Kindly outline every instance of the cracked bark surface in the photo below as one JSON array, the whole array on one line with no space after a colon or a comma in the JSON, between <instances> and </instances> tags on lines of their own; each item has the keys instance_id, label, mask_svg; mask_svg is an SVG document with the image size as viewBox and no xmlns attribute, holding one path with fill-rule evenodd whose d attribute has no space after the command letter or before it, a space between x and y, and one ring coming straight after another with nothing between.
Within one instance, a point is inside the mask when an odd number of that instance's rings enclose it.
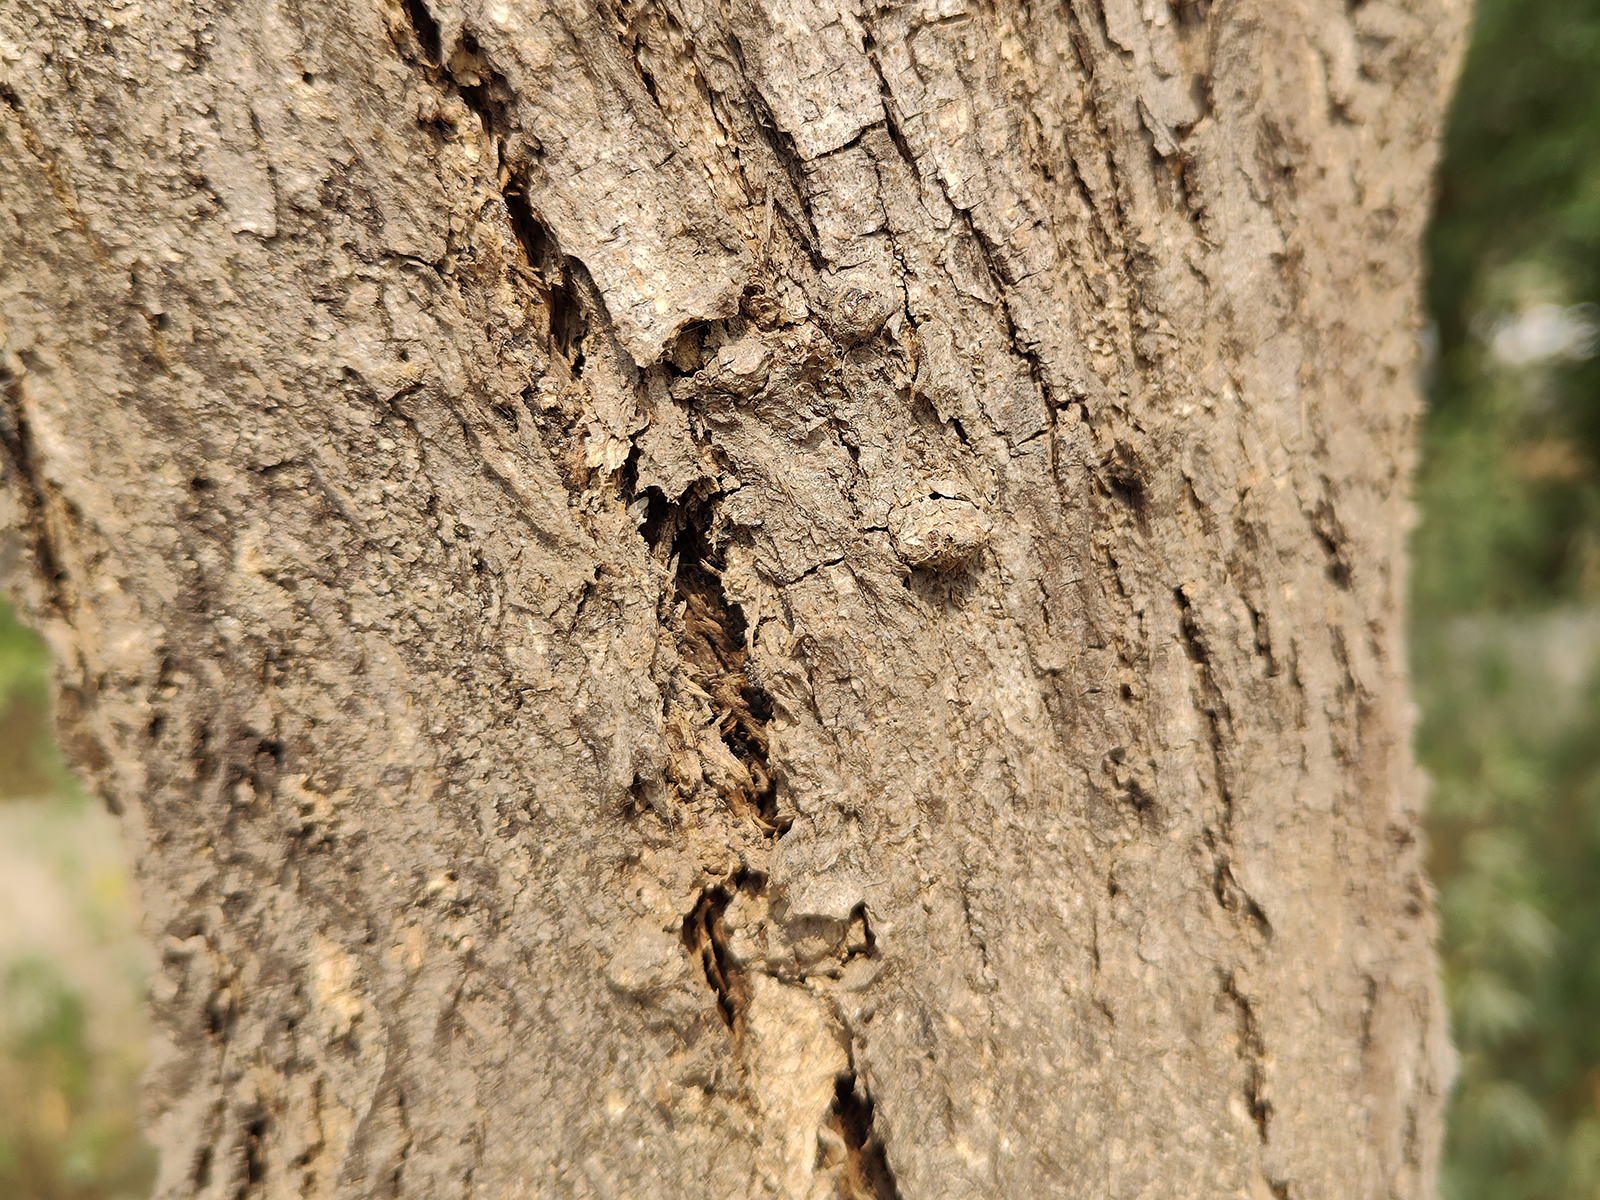
<instances>
[{"instance_id":1,"label":"cracked bark surface","mask_svg":"<svg viewBox=\"0 0 1600 1200\"><path fill-rule=\"evenodd\" d=\"M84 777L124 818L161 967L151 997L164 1040L147 1084L162 1196L1035 1197L1431 1195L1450 1064L1434 970L1401 642L1402 554L1416 397L1418 239L1437 130L1466 12L1462 0L1067 0L1055 7L953 0L880 7L840 0L14 1L0 8L0 573L57 653L62 737Z\"/></svg>"}]
</instances>

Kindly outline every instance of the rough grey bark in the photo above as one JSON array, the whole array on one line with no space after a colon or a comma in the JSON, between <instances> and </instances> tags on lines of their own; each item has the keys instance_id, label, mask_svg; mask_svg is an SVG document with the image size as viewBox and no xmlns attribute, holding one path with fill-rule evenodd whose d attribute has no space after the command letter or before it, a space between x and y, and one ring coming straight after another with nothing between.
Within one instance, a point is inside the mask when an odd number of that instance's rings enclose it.
<instances>
[{"instance_id":1,"label":"rough grey bark","mask_svg":"<svg viewBox=\"0 0 1600 1200\"><path fill-rule=\"evenodd\" d=\"M1418 231L1464 0L930 0L885 8L850 0L10 0L0 8L0 374L5 580L59 655L61 728L77 765L125 820L161 965L151 998L165 1041L148 1083L162 1197L419 1196L1428 1197L1449 1059L1431 953L1400 622L1416 358Z\"/></svg>"}]
</instances>

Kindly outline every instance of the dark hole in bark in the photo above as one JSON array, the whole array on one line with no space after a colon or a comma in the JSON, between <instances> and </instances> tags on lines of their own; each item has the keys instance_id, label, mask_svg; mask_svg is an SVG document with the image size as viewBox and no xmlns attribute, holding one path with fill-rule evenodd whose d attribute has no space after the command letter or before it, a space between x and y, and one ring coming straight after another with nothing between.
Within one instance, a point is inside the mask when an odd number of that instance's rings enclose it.
<instances>
[{"instance_id":1,"label":"dark hole in bark","mask_svg":"<svg viewBox=\"0 0 1600 1200\"><path fill-rule=\"evenodd\" d=\"M1325 570L1327 578L1342 590L1349 590L1352 582L1351 567L1345 551L1349 538L1330 500L1323 498L1309 514L1312 528L1328 560Z\"/></svg>"},{"instance_id":2,"label":"dark hole in bark","mask_svg":"<svg viewBox=\"0 0 1600 1200\"><path fill-rule=\"evenodd\" d=\"M208 1186L211 1180L211 1171L214 1152L212 1146L203 1146L197 1153L192 1174L193 1185L198 1189L202 1189Z\"/></svg>"},{"instance_id":3,"label":"dark hole in bark","mask_svg":"<svg viewBox=\"0 0 1600 1200\"><path fill-rule=\"evenodd\" d=\"M266 1164L263 1152L263 1148L267 1127L267 1118L261 1117L250 1122L244 1130L245 1177L243 1186L236 1192L237 1200L242 1200L264 1179L266 1172Z\"/></svg>"},{"instance_id":4,"label":"dark hole in bark","mask_svg":"<svg viewBox=\"0 0 1600 1200\"><path fill-rule=\"evenodd\" d=\"M1342 590L1349 590L1351 586L1351 571L1342 549L1342 544L1332 536L1318 529L1317 536L1329 560L1326 569L1327 578Z\"/></svg>"},{"instance_id":5,"label":"dark hole in bark","mask_svg":"<svg viewBox=\"0 0 1600 1200\"><path fill-rule=\"evenodd\" d=\"M421 0L404 0L404 7L424 59L430 65L436 65L440 62L441 44L439 27Z\"/></svg>"},{"instance_id":6,"label":"dark hole in bark","mask_svg":"<svg viewBox=\"0 0 1600 1200\"><path fill-rule=\"evenodd\" d=\"M1136 477L1126 472L1107 475L1107 485L1112 497L1125 507L1134 512L1140 512L1144 509L1145 497L1143 483Z\"/></svg>"},{"instance_id":7,"label":"dark hole in bark","mask_svg":"<svg viewBox=\"0 0 1600 1200\"><path fill-rule=\"evenodd\" d=\"M747 793L723 796L733 810L752 809L766 833L779 837L789 826L778 820L775 785L769 768L767 723L772 719L772 698L748 672L747 626L741 607L727 598L722 583L723 556L711 540L714 498L692 500L678 512L646 520L646 537L663 538L672 529L672 554L677 556L676 599L684 607L679 652L700 687L714 698L722 740L744 766L752 781Z\"/></svg>"},{"instance_id":8,"label":"dark hole in bark","mask_svg":"<svg viewBox=\"0 0 1600 1200\"><path fill-rule=\"evenodd\" d=\"M704 890L696 907L683 924L682 939L690 954L699 961L708 985L716 996L718 1012L726 1026L737 1034L741 1031L743 1015L747 994L742 970L732 962L727 949L727 930L723 917L731 898L722 887Z\"/></svg>"},{"instance_id":9,"label":"dark hole in bark","mask_svg":"<svg viewBox=\"0 0 1600 1200\"><path fill-rule=\"evenodd\" d=\"M554 234L535 214L520 176L514 176L504 194L513 231L530 266L544 282L544 298L549 310L550 333L553 347L568 360L575 375L581 375L585 360L582 345L588 333L589 323L581 297L574 285L574 274L583 268L576 260L563 255Z\"/></svg>"},{"instance_id":10,"label":"dark hole in bark","mask_svg":"<svg viewBox=\"0 0 1600 1200\"><path fill-rule=\"evenodd\" d=\"M863 948L860 953L869 958L877 958L876 938L871 927L870 918L864 903L855 905L850 914L852 921L859 919L862 926L862 938Z\"/></svg>"},{"instance_id":11,"label":"dark hole in bark","mask_svg":"<svg viewBox=\"0 0 1600 1200\"><path fill-rule=\"evenodd\" d=\"M503 75L484 64L478 76L483 82L468 85L456 80L462 98L479 117L485 132L493 138L509 138L515 124L511 117L514 95L507 81ZM480 58L480 47L473 34L465 33L459 46L471 58Z\"/></svg>"},{"instance_id":12,"label":"dark hole in bark","mask_svg":"<svg viewBox=\"0 0 1600 1200\"><path fill-rule=\"evenodd\" d=\"M1155 800L1137 781L1129 780L1126 789L1128 800L1135 810L1142 815L1151 812L1155 805Z\"/></svg>"},{"instance_id":13,"label":"dark hole in bark","mask_svg":"<svg viewBox=\"0 0 1600 1200\"><path fill-rule=\"evenodd\" d=\"M894 1177L888 1165L882 1144L873 1128L874 1104L864 1086L860 1086L855 1072L849 1072L836 1079L835 1096L830 1123L843 1139L847 1151L843 1195L854 1197L870 1197L874 1200L898 1200L899 1194Z\"/></svg>"},{"instance_id":14,"label":"dark hole in bark","mask_svg":"<svg viewBox=\"0 0 1600 1200\"><path fill-rule=\"evenodd\" d=\"M660 488L648 487L643 491L647 504L646 516L641 528L641 534L653 549L661 545L664 537L671 535L670 523L674 515L675 506L669 502ZM629 463L625 464L624 483L626 488L632 481L628 468L632 468L636 472L634 456L630 455Z\"/></svg>"}]
</instances>

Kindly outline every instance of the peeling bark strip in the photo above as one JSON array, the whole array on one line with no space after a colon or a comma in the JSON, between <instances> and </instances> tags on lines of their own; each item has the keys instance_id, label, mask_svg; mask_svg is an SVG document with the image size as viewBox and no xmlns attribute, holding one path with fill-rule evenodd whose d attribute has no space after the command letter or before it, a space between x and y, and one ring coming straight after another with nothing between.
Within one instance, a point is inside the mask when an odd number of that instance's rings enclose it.
<instances>
[{"instance_id":1,"label":"peeling bark strip","mask_svg":"<svg viewBox=\"0 0 1600 1200\"><path fill-rule=\"evenodd\" d=\"M1465 13L1461 0L858 5L852 0L336 0L326 5L11 2L0 25L0 575L57 650L62 734L84 777L125 817L160 966L151 1001L167 1041L148 1078L162 1197L786 1197L1431 1196L1449 1067L1433 967L1399 636L1420 224L1436 128Z\"/></svg>"}]
</instances>

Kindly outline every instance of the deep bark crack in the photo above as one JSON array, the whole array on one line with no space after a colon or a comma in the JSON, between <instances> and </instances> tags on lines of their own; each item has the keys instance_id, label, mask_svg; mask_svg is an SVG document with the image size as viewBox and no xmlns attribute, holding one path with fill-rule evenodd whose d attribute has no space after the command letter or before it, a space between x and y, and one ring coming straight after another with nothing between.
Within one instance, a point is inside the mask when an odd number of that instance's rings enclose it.
<instances>
[{"instance_id":1,"label":"deep bark crack","mask_svg":"<svg viewBox=\"0 0 1600 1200\"><path fill-rule=\"evenodd\" d=\"M1269 1129L1274 1107L1266 1094L1265 1051L1264 1041L1252 1003L1238 988L1234 976L1230 973L1223 981L1223 995L1234 1006L1238 1021L1238 1056L1246 1066L1244 1096L1249 1113L1257 1128L1261 1144L1269 1143Z\"/></svg>"},{"instance_id":2,"label":"deep bark crack","mask_svg":"<svg viewBox=\"0 0 1600 1200\"><path fill-rule=\"evenodd\" d=\"M54 611L65 611L65 601L62 588L64 572L60 569L46 523L43 487L34 449L31 429L24 410L21 392L21 379L0 366L0 452L4 457L8 475L16 480L15 492L25 514L19 530L29 538L37 576L45 585L45 602Z\"/></svg>"},{"instance_id":3,"label":"deep bark crack","mask_svg":"<svg viewBox=\"0 0 1600 1200\"><path fill-rule=\"evenodd\" d=\"M1235 917L1243 917L1264 939L1270 939L1273 932L1271 922L1262 908L1235 879L1226 845L1231 845L1235 801L1227 760L1228 743L1231 739L1232 716L1215 677L1211 652L1190 599L1182 588L1176 588L1173 593L1179 609L1179 631L1187 654L1196 669L1199 680L1215 783L1221 808L1220 831L1205 831L1205 842L1213 861L1212 891L1220 907Z\"/></svg>"},{"instance_id":4,"label":"deep bark crack","mask_svg":"<svg viewBox=\"0 0 1600 1200\"><path fill-rule=\"evenodd\" d=\"M449 60L459 53L474 61L479 82L472 85L456 77L442 48L440 27L422 0L404 0L404 9L420 54L417 60L424 74L440 89L453 89L478 119L485 135L493 142L502 169L500 190L512 232L521 249L548 311L551 348L566 357L575 378L582 375L585 357L583 345L592 325L609 319L598 291L589 280L583 262L561 251L558 239L533 206L530 179L530 160L540 152L537 139L523 133L515 115L516 96L505 76L489 63L472 32L464 31Z\"/></svg>"},{"instance_id":5,"label":"deep bark crack","mask_svg":"<svg viewBox=\"0 0 1600 1200\"><path fill-rule=\"evenodd\" d=\"M768 724L772 717L772 699L751 674L743 609L727 597L722 580L722 555L713 541L716 495L692 498L685 503L669 503L653 488L646 492L651 506L642 532L656 554L675 567L669 622L681 608L677 623L678 653L686 675L695 687L710 697L721 741L744 768L748 781L722 782L717 790L734 815L752 818L769 838L781 836L789 827L777 811L776 788L769 763Z\"/></svg>"},{"instance_id":6,"label":"deep bark crack","mask_svg":"<svg viewBox=\"0 0 1600 1200\"><path fill-rule=\"evenodd\" d=\"M1011 279L998 260L997 248L990 243L974 222L971 210L957 207L945 187L943 180L939 179L940 187L952 209L961 217L982 261L996 294L996 305L1013 353L1027 364L1031 380L1048 408L1054 408L1054 392L1045 376L1043 362L1038 352L1026 344L1011 312L1008 298L1018 280Z\"/></svg>"},{"instance_id":7,"label":"deep bark crack","mask_svg":"<svg viewBox=\"0 0 1600 1200\"><path fill-rule=\"evenodd\" d=\"M836 1079L834 1102L828 1118L829 1127L842 1138L846 1151L844 1169L839 1179L841 1200L898 1200L900 1195L895 1178L887 1160L883 1144L874 1126L875 1106L872 1098L854 1065L852 1056L852 1069Z\"/></svg>"},{"instance_id":8,"label":"deep bark crack","mask_svg":"<svg viewBox=\"0 0 1600 1200\"><path fill-rule=\"evenodd\" d=\"M728 948L729 934L723 917L732 898L725 888L719 886L703 891L695 908L683 923L681 937L691 956L699 962L708 985L715 995L718 1011L725 1025L739 1038L743 1035L745 1012L748 1006L749 991L743 970L731 958Z\"/></svg>"}]
</instances>

